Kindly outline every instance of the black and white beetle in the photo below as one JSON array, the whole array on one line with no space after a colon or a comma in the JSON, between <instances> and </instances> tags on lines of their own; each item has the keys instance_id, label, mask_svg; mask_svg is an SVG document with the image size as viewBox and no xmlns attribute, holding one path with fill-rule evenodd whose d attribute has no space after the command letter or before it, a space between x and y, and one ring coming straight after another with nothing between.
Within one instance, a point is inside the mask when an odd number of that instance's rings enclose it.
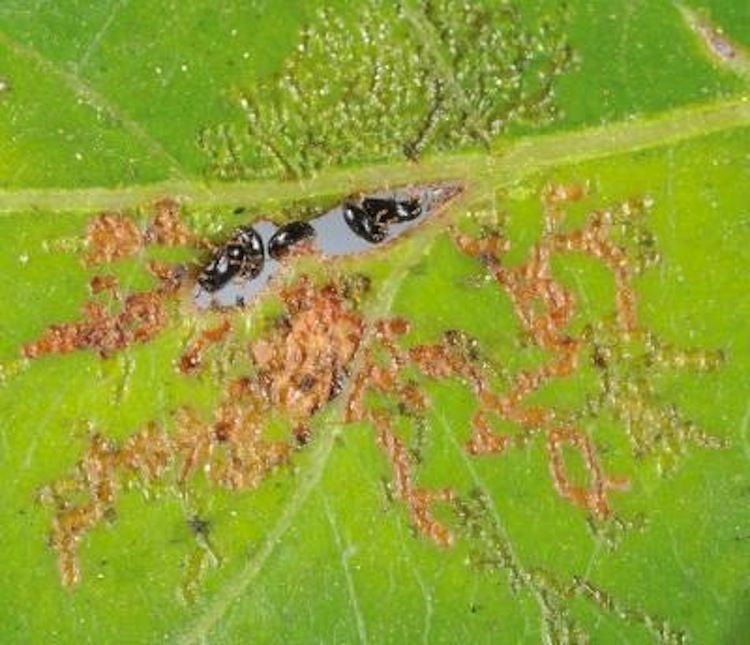
<instances>
[{"instance_id":1,"label":"black and white beetle","mask_svg":"<svg viewBox=\"0 0 750 645\"><path fill-rule=\"evenodd\" d=\"M369 247L401 234L427 213L444 203L459 191L455 186L427 186L416 189L405 189L390 195L362 196L352 197L339 206L309 221L294 221L278 227L266 220L259 220L253 225L237 229L227 243L215 251L210 261L200 273L197 280L200 287L194 298L199 307L218 306L243 306L261 292L298 245L314 247L321 255L329 258L366 252ZM235 214L241 215L245 209L237 208ZM267 250L268 258L263 255Z\"/></svg>"},{"instance_id":2,"label":"black and white beetle","mask_svg":"<svg viewBox=\"0 0 750 645\"><path fill-rule=\"evenodd\" d=\"M416 219L422 212L422 207L419 199L411 199L403 201L381 198L364 198L359 205L351 202L345 204L343 208L344 219L351 230L360 237L371 243L376 244L385 240L388 235L389 224L406 222Z\"/></svg>"},{"instance_id":3,"label":"black and white beetle","mask_svg":"<svg viewBox=\"0 0 750 645\"><path fill-rule=\"evenodd\" d=\"M273 234L268 243L268 253L271 258L276 260L280 260L290 251L292 247L304 241L313 239L316 235L316 231L309 223L301 221L294 221L281 227Z\"/></svg>"},{"instance_id":4,"label":"black and white beetle","mask_svg":"<svg viewBox=\"0 0 750 645\"><path fill-rule=\"evenodd\" d=\"M370 197L362 200L362 208L370 214L388 223L398 222L399 223L410 221L416 219L422 212L422 208L419 198L414 198L407 200L400 200Z\"/></svg>"},{"instance_id":5,"label":"black and white beetle","mask_svg":"<svg viewBox=\"0 0 750 645\"><path fill-rule=\"evenodd\" d=\"M264 251L262 239L254 228L247 226L238 229L229 242L219 249L214 255L212 259L199 275L198 282L205 291L212 292L219 290L229 282L233 277L253 278L261 273L264 263Z\"/></svg>"},{"instance_id":6,"label":"black and white beetle","mask_svg":"<svg viewBox=\"0 0 750 645\"><path fill-rule=\"evenodd\" d=\"M382 242L387 236L387 224L382 223L361 207L352 203L344 204L343 211L344 220L349 227L358 237L362 238L371 243L376 244Z\"/></svg>"}]
</instances>

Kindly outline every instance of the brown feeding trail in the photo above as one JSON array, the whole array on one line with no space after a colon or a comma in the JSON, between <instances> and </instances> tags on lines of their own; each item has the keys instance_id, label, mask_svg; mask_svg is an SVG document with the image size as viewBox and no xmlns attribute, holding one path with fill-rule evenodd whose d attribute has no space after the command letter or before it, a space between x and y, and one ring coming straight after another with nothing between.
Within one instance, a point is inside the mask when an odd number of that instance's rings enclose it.
<instances>
[{"instance_id":1,"label":"brown feeding trail","mask_svg":"<svg viewBox=\"0 0 750 645\"><path fill-rule=\"evenodd\" d=\"M415 366L427 377L438 380L456 377L466 383L475 393L479 405L472 420L472 434L465 450L476 456L502 453L514 445L511 437L496 435L490 423L493 417L519 425L525 433L517 443L522 446L532 435L542 433L546 438L550 471L556 489L561 497L603 519L611 513L607 490L627 488L627 481L606 476L598 461L593 443L585 433L572 426L559 423L553 410L524 405L525 400L551 380L570 376L577 369L582 343L568 334L567 328L575 312L575 298L552 276L551 259L557 253L578 251L596 257L612 270L615 278L617 320L623 331L632 332L637 326L635 299L631 284L633 271L624 249L607 239L615 218L611 212L594 212L583 228L567 234L557 232L564 216L558 205L584 197L583 188L573 186L548 188L544 196L546 232L531 250L527 261L514 269L505 269L501 256L510 249L509 242L498 234L488 234L478 240L459 234L455 240L462 251L479 259L510 298L524 334L552 358L537 372L519 372L506 393L494 393L479 362L476 346L459 331L448 331L440 343L401 349L394 339L408 332L408 324L402 320L378 324L377 340L388 358L379 361L374 348L368 348L365 366L356 378L348 409L348 421L366 420L378 427L378 441L391 460L395 474L397 495L407 504L417 529L443 547L452 543L452 537L448 529L435 522L430 513L430 505L436 501L451 501L456 495L450 490L431 492L415 487L407 450L393 432L390 415L364 404L367 391L394 396L417 414L426 408L424 397L410 385L401 385L398 373L407 365ZM563 450L565 445L580 452L590 481L588 487L571 483L566 471Z\"/></svg>"},{"instance_id":2,"label":"brown feeding trail","mask_svg":"<svg viewBox=\"0 0 750 645\"><path fill-rule=\"evenodd\" d=\"M450 531L433 519L430 508L434 502L447 502L453 500L454 494L451 490L430 491L417 487L414 482L414 467L413 458L404 443L396 435L392 426L391 415L386 411L375 409L365 404L365 396L368 390L398 396L403 410L416 416L427 409L427 399L414 384L400 385L399 373L410 361L410 356L399 348L394 339L408 332L409 328L407 321L397 319L376 323L376 344L387 351L389 359L385 365L378 363L375 351L376 347L367 347L364 366L355 379L347 405L347 422L368 421L377 428L377 441L390 460L395 478L395 495L406 503L416 529L443 547L451 546L453 539Z\"/></svg>"},{"instance_id":3,"label":"brown feeding trail","mask_svg":"<svg viewBox=\"0 0 750 645\"><path fill-rule=\"evenodd\" d=\"M585 350L590 350L592 331L587 339L574 337L567 329L575 314L575 296L553 276L551 261L557 254L582 253L602 262L613 275L615 290L615 345L622 345L635 339L645 341L644 364L667 367L670 360L708 370L721 362L706 352L684 353L665 346L639 330L633 278L656 260L653 237L643 224L650 200L632 199L610 209L590 213L582 227L563 233L564 204L582 199L586 191L580 186L549 186L542 195L546 226L542 238L530 250L526 261L510 269L501 260L511 245L500 233L488 232L478 238L456 234L456 243L463 252L479 260L510 299L524 338L547 353L548 361L536 371L523 371L515 375L506 391L499 393L492 387L475 342L458 330L447 331L440 343L402 349L394 339L409 332L406 321L379 322L376 335L381 357L374 347L367 348L365 366L356 377L348 407L348 420L367 420L378 428L378 441L390 458L395 475L395 492L408 505L415 527L443 547L453 542L450 531L434 521L429 510L432 502L456 500L456 494L450 490L426 491L415 485L408 451L392 430L392 415L366 404L367 392L398 398L402 407L417 415L428 407L425 398L412 383L402 384L398 374L409 364L433 380L457 378L473 390L478 405L471 421L471 435L465 449L473 456L501 454L514 447L523 447L540 434L545 440L550 474L557 493L564 499L602 520L612 516L609 490L627 490L628 480L605 474L590 436L556 410L527 404L527 400L552 380L573 376ZM641 384L649 374L628 381L610 374L595 346L594 364L607 375L602 379L602 398L614 403L615 413L629 429L636 451L657 451L642 439L645 417L671 453L689 441L708 448L722 445L671 410L657 410ZM579 452L589 481L585 486L573 481L566 468L565 449ZM514 436L499 435L492 429L492 418L518 426L522 432ZM627 402L617 406L623 391L632 393ZM636 411L645 409L652 414L636 416Z\"/></svg>"},{"instance_id":4,"label":"brown feeding trail","mask_svg":"<svg viewBox=\"0 0 750 645\"><path fill-rule=\"evenodd\" d=\"M103 213L91 221L86 230L86 244L87 252L83 259L84 265L90 267L106 264L137 255L149 244L164 246L184 246L200 242L185 225L180 218L180 208L178 202L166 199L158 202L154 205L155 215L145 230L141 230L132 218L118 213Z\"/></svg>"},{"instance_id":5,"label":"brown feeding trail","mask_svg":"<svg viewBox=\"0 0 750 645\"><path fill-rule=\"evenodd\" d=\"M211 421L205 423L197 412L187 408L180 409L173 417L174 433L153 423L120 446L97 434L92 437L88 450L71 475L48 486L42 491L42 500L56 510L50 542L57 553L63 582L67 586L75 584L80 578L77 549L82 537L102 521L113 516L117 494L130 480L149 487L169 474L181 490L200 472L215 485L234 490L255 488L277 467L288 462L292 451L308 442L311 431L309 423L318 410L339 394L364 333L364 322L353 306L351 298L356 290L367 286L354 284L316 286L305 277L292 287L281 292L285 313L268 335L251 346L248 351L253 366L248 374L229 383ZM292 441L271 443L262 437L270 415L282 413L290 426ZM229 334L224 324L206 333L219 342Z\"/></svg>"},{"instance_id":6,"label":"brown feeding trail","mask_svg":"<svg viewBox=\"0 0 750 645\"><path fill-rule=\"evenodd\" d=\"M90 267L109 263L136 255L143 249L145 240L140 230L131 218L120 214L110 213L103 213L90 222L87 230L86 241L88 251L84 258L84 265Z\"/></svg>"},{"instance_id":7,"label":"brown feeding trail","mask_svg":"<svg viewBox=\"0 0 750 645\"><path fill-rule=\"evenodd\" d=\"M229 319L224 318L221 323L214 327L201 331L198 337L181 356L179 362L179 368L180 372L186 375L198 372L202 366L204 353L209 346L222 343L229 335L232 329L232 325Z\"/></svg>"},{"instance_id":8,"label":"brown feeding trail","mask_svg":"<svg viewBox=\"0 0 750 645\"><path fill-rule=\"evenodd\" d=\"M591 437L579 425L581 417L529 403L530 397L552 381L572 376L589 355L601 383L600 397L588 403L594 412L607 405L624 425L636 454L674 455L688 443L714 448L719 444L671 408L661 409L647 384L652 369L684 366L708 370L720 364L722 357L704 352L679 352L639 329L633 278L656 260L653 237L643 225L649 202L634 198L611 209L591 212L580 227L565 231L563 205L584 198L585 190L578 186L551 186L543 194L545 230L522 264L508 268L503 260L511 244L498 232L488 231L478 237L455 234L457 248L479 261L511 301L524 341L544 351L547 361L536 370L518 372L500 392L477 343L460 330L447 330L437 343L408 345L409 321L400 318L367 322L358 307L371 286L365 276L339 277L320 284L305 276L276 291L284 311L257 341L240 343L231 378L218 379L221 399L209 419L187 406L172 414L165 427L152 423L120 445L94 433L86 453L70 475L45 487L40 498L55 510L50 542L57 554L64 585L73 586L80 578L78 547L85 534L114 515L118 492L132 482L145 488L168 483L182 495L198 476L229 490L254 489L314 438L315 416L331 401L343 396L347 423L364 422L374 429L375 439L392 469L394 497L405 503L416 531L443 548L454 542L452 530L434 516L436 503L456 509L461 497L449 488L430 490L418 485L419 458L400 435L393 409L422 428L430 405L420 380L458 380L473 392L476 405L467 433L466 452L475 457L500 455L541 438L544 444L552 483L559 496L599 520L612 516L610 491L627 489L628 481L606 473ZM151 263L148 268L162 283L156 291L122 298L112 276L97 276L90 285L96 297L111 294L115 311L88 303L82 323L52 326L41 339L23 349L28 357L91 348L106 356L132 342L147 342L170 320L160 307L177 293L182 277L168 268ZM553 276L552 259L572 252L600 261L611 273L615 287L613 323L587 327L578 337L569 330L576 311L576 296ZM190 377L200 373L207 348L226 349L247 310L237 309L201 331L175 363L179 374ZM182 227L175 209L162 203L146 238L161 244L196 242ZM581 457L587 482L572 478L565 459L573 450ZM266 435L270 421L281 419L289 432L285 440L270 440ZM498 434L492 425L500 420L518 428L516 434Z\"/></svg>"},{"instance_id":9,"label":"brown feeding trail","mask_svg":"<svg viewBox=\"0 0 750 645\"><path fill-rule=\"evenodd\" d=\"M165 280L161 286L152 291L121 296L114 276L97 276L91 280L91 290L94 295L110 293L109 302L99 299L86 302L83 307L81 321L77 322L51 325L40 338L23 346L22 353L27 358L36 358L46 354L62 354L89 349L96 351L103 359L136 343L147 343L166 327L169 320L167 302L176 298L176 289L174 280Z\"/></svg>"},{"instance_id":10,"label":"brown feeding trail","mask_svg":"<svg viewBox=\"0 0 750 645\"><path fill-rule=\"evenodd\" d=\"M182 221L180 215L180 205L173 200L165 199L156 203L155 207L156 213L150 225L145 232L144 238L147 242L167 247L193 245L199 245L203 244Z\"/></svg>"},{"instance_id":11,"label":"brown feeding trail","mask_svg":"<svg viewBox=\"0 0 750 645\"><path fill-rule=\"evenodd\" d=\"M625 249L610 240L609 235L621 216L613 211L597 211L589 215L583 228L566 233L559 231L565 215L560 204L579 200L586 194L580 186L551 186L544 192L545 230L540 241L532 247L526 262L510 270L503 266L501 257L510 247L507 241L492 232L479 240L459 235L456 241L463 252L479 258L510 299L523 332L531 342L548 353L552 358L536 372L519 372L507 393L499 395L491 391L480 378L474 381L480 405L473 422L473 435L466 448L473 455L501 453L511 445L511 439L494 434L488 421L491 416L517 424L527 433L543 433L546 438L550 470L556 489L562 497L602 518L611 513L606 490L627 488L627 481L606 477L598 463L595 449L589 437L575 427L559 424L553 410L523 405L524 401L551 380L568 377L577 369L582 349L582 341L571 336L567 329L575 313L575 297L553 278L551 260L557 254L575 252L587 254L599 260L609 268L614 276L617 324L622 332L634 332L637 328L636 304L632 284L634 269ZM566 445L581 452L590 481L589 486L574 485L567 477L562 448Z\"/></svg>"},{"instance_id":12,"label":"brown feeding trail","mask_svg":"<svg viewBox=\"0 0 750 645\"><path fill-rule=\"evenodd\" d=\"M28 359L50 354L64 354L79 350L93 350L104 359L132 345L149 342L169 324L169 302L176 300L183 278L181 270L148 261L145 268L159 281L159 286L152 291L124 295L120 293L117 279L111 275L95 275L89 284L93 298L82 306L82 321L50 325L38 339L23 346L22 353ZM201 243L186 227L180 217L178 204L170 200L162 200L154 205L155 214L147 228L142 232L132 218L120 214L102 213L89 223L86 233L87 252L83 259L84 266L91 267L112 263L138 254L149 244L164 246L196 245Z\"/></svg>"}]
</instances>

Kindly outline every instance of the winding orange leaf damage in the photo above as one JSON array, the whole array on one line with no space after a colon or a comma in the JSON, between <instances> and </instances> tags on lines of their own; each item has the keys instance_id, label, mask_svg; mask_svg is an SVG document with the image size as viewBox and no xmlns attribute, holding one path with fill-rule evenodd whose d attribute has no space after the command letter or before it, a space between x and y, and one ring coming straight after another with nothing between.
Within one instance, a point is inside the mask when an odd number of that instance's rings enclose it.
<instances>
[{"instance_id":1,"label":"winding orange leaf damage","mask_svg":"<svg viewBox=\"0 0 750 645\"><path fill-rule=\"evenodd\" d=\"M455 541L450 527L435 517L435 505L455 506L460 495L449 488L430 490L418 485L419 460L399 433L390 404L396 401L400 413L413 420L428 418L430 405L422 381L459 380L474 394L475 406L464 450L473 457L499 456L542 437L552 484L561 499L603 520L613 514L609 492L626 490L627 479L606 474L593 438L575 422L556 410L529 403L530 397L552 381L572 376L588 354L600 377L603 395L612 400L637 451L657 451L659 441L639 426L642 418L664 422L658 434L672 444L687 440L712 448L711 439L674 413L659 417L644 393L631 400L619 395L634 388L617 387L609 366L619 358L605 340L614 338L614 345L642 338L653 354L644 364L660 360L667 366L675 352L651 340L639 327L633 277L655 260L652 238L642 224L649 200L632 199L612 209L591 212L582 227L564 231L564 204L584 198L586 190L579 186L549 186L542 195L545 230L522 264L508 268L503 260L511 245L497 230L475 237L453 233L458 250L478 260L510 300L524 339L544 352L548 359L539 369L515 373L506 388L497 388L477 342L459 330L449 330L433 344L408 344L411 322L398 318L368 322L358 307L370 287L366 277L339 277L320 284L305 276L276 291L284 311L259 339L244 345L237 355L234 376L218 381L222 396L209 421L187 406L173 413L165 427L152 423L120 445L94 433L85 454L70 475L46 486L40 498L55 511L50 541L57 554L63 583L70 587L80 580L78 548L86 533L113 515L119 491L131 482L147 487L167 480L183 491L198 476L229 490L255 489L313 439L316 414L342 396L346 423L368 423L392 471L394 496L403 502L417 532L446 549ZM161 284L155 291L122 297L112 277L99 275L91 284L93 294L112 298L109 308L96 301L85 305L83 321L50 327L41 338L22 349L27 358L92 348L104 358L133 342L148 342L171 321L163 308L176 294L183 278L168 267L148 265ZM565 253L580 253L600 261L612 274L615 288L614 329L573 335L570 328L576 309L576 296L553 275L552 258ZM202 330L175 363L182 376L198 376L204 368L204 352L212 345L218 353L236 341L236 323L247 311L225 312L217 325ZM179 220L179 211L170 201L159 204L154 222L140 238L142 243L195 244L197 240ZM580 454L587 482L572 479L564 455L572 450ZM270 440L265 436L269 419L283 417L288 428L287 440ZM678 360L707 370L721 362L707 354ZM123 256L105 244L95 258L110 261ZM110 216L103 216L89 229L100 232L114 227ZM515 434L499 434L493 426L499 420L519 429ZM127 242L127 253L137 247ZM119 237L131 241L130 232Z\"/></svg>"}]
</instances>

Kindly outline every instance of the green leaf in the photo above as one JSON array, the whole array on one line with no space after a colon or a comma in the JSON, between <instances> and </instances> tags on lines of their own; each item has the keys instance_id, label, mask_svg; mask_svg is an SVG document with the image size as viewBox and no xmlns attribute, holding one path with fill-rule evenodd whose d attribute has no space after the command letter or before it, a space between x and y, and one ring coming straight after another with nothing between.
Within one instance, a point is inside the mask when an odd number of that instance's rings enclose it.
<instances>
[{"instance_id":1,"label":"green leaf","mask_svg":"<svg viewBox=\"0 0 750 645\"><path fill-rule=\"evenodd\" d=\"M0 7L0 403L1 642L456 642L746 642L750 635L749 337L746 268L750 262L748 9L736 2L631 3L428 2L216 4L194 0L160 10L141 0L95 4L71 0L38 7L10 0ZM447 182L462 186L461 194L406 236L363 255L324 262L318 256L295 258L260 300L222 312L198 310L191 299L196 276L208 258L207 243L221 245L241 223L313 218L353 194ZM153 274L180 265L188 270L171 281ZM117 229L114 247L96 241Z\"/></svg>"}]
</instances>

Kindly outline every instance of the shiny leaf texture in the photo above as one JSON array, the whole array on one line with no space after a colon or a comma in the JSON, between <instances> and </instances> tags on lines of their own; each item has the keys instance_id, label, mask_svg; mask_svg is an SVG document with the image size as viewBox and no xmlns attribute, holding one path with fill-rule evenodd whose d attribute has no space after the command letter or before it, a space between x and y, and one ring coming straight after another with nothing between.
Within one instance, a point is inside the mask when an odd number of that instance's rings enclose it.
<instances>
[{"instance_id":1,"label":"shiny leaf texture","mask_svg":"<svg viewBox=\"0 0 750 645\"><path fill-rule=\"evenodd\" d=\"M4 564L0 595L0 642L31 642L596 642L743 643L750 639L750 435L747 267L750 262L750 40L748 7L729 0L652 3L398 1L229 3L66 0L52 4L6 0L0 7L0 408L0 549ZM239 225L312 219L347 199L396 187L459 185L460 193L404 236L359 256L328 261L313 252L293 257L260 299L226 311L200 310L192 303L197 274Z\"/></svg>"}]
</instances>

